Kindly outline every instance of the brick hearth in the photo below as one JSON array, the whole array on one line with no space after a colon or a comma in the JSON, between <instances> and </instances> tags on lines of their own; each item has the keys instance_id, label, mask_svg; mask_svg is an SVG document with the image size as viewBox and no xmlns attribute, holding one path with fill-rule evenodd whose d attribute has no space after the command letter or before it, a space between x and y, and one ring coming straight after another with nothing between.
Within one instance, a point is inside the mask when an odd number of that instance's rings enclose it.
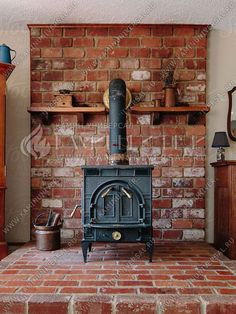
<instances>
[{"instance_id":1,"label":"brick hearth","mask_svg":"<svg viewBox=\"0 0 236 314\"><path fill-rule=\"evenodd\" d=\"M162 313L166 314L170 313L213 314L219 313L230 314L236 313L236 262L228 259L209 245L205 243L159 243L155 246L154 263L148 263L144 254L142 245L122 245L108 244L94 247L86 266L82 261L82 255L79 247L70 247L66 243L61 250L50 252L41 252L36 250L33 244L29 244L11 254L0 263L0 313L44 313L48 311L57 311L57 313L123 313L143 313L147 314Z\"/></svg>"}]
</instances>

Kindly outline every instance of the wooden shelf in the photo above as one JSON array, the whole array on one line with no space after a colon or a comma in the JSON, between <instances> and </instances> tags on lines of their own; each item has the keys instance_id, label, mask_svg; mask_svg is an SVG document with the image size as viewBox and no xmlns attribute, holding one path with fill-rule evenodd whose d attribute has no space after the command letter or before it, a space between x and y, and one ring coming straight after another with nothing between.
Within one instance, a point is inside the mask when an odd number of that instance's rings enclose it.
<instances>
[{"instance_id":1,"label":"wooden shelf","mask_svg":"<svg viewBox=\"0 0 236 314\"><path fill-rule=\"evenodd\" d=\"M206 114L206 113L210 111L210 107L203 105L182 106L170 107L153 107L149 106L143 107L145 106L134 105L131 109L130 107L130 112L136 114L152 114L153 116L152 120L154 125L155 124L159 124L161 123L161 119L164 114L184 114L184 113L188 115L188 124L196 124L201 116Z\"/></svg>"},{"instance_id":2,"label":"wooden shelf","mask_svg":"<svg viewBox=\"0 0 236 314\"><path fill-rule=\"evenodd\" d=\"M131 106L130 111L137 114L151 113L155 112L168 113L175 113L194 112L205 112L205 113L209 112L210 108L208 106L202 105L194 106L170 107L150 107L152 106L143 107L136 105L132 107Z\"/></svg>"},{"instance_id":3,"label":"wooden shelf","mask_svg":"<svg viewBox=\"0 0 236 314\"><path fill-rule=\"evenodd\" d=\"M32 114L36 114L40 115L43 123L47 125L51 123L53 114L61 113L62 114L76 114L80 115L80 120L82 124L84 119L84 114L99 114L104 113L108 110L106 108L101 106L93 107L57 107L53 106L55 107L28 107L27 111Z\"/></svg>"},{"instance_id":4,"label":"wooden shelf","mask_svg":"<svg viewBox=\"0 0 236 314\"><path fill-rule=\"evenodd\" d=\"M70 114L77 113L101 113L106 112L106 108L104 107L70 107L72 108L64 107L29 107L28 110L28 112L33 113L48 112L53 113L63 113Z\"/></svg>"},{"instance_id":5,"label":"wooden shelf","mask_svg":"<svg viewBox=\"0 0 236 314\"><path fill-rule=\"evenodd\" d=\"M188 124L196 124L200 117L210 111L210 107L203 105L175 107L156 107L148 106L144 107L137 104L126 111L135 114L153 114L153 124L161 124L161 119L164 114L188 114ZM52 115L57 113L66 114L100 114L105 113L109 111L105 106L87 107L55 107L38 107L34 106L28 108L28 112L35 114L40 114L43 123L48 124L51 122Z\"/></svg>"},{"instance_id":6,"label":"wooden shelf","mask_svg":"<svg viewBox=\"0 0 236 314\"><path fill-rule=\"evenodd\" d=\"M4 63L0 62L0 73L2 76L3 74L6 80L8 79L8 78L11 74L15 67L16 66L12 64Z\"/></svg>"}]
</instances>

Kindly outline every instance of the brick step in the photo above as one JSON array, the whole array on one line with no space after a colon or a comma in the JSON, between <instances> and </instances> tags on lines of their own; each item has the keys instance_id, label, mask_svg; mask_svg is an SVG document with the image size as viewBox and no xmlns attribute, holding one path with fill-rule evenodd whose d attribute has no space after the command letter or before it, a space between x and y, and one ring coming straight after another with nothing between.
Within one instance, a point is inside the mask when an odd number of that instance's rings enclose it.
<instances>
[{"instance_id":1,"label":"brick step","mask_svg":"<svg viewBox=\"0 0 236 314\"><path fill-rule=\"evenodd\" d=\"M117 296L113 297L108 295L66 295L62 296L45 294L29 296L30 295L10 294L6 295L2 294L0 297L0 313L21 313L30 314L51 313L56 312L59 314L87 313L122 314L134 313L157 314L180 313L203 314L213 314L218 313L231 314L236 313L236 301L235 297L229 296L218 296L186 297L171 295L162 296L158 295L150 297L148 296Z\"/></svg>"}]
</instances>

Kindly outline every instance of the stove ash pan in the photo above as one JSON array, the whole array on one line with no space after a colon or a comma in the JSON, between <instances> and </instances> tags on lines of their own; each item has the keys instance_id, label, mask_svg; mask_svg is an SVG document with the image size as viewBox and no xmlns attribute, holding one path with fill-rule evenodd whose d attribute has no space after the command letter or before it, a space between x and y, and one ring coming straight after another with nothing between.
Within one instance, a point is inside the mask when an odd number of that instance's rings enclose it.
<instances>
[{"instance_id":1,"label":"stove ash pan","mask_svg":"<svg viewBox=\"0 0 236 314\"><path fill-rule=\"evenodd\" d=\"M84 237L82 241L82 246L84 261L87 262L87 250L91 251L92 242L141 242L146 243L146 248L149 255L149 260L152 261L153 246L152 231L152 172L153 166L134 166L118 165L116 166L89 166L83 167L84 175L84 185L82 202L83 216Z\"/></svg>"}]
</instances>

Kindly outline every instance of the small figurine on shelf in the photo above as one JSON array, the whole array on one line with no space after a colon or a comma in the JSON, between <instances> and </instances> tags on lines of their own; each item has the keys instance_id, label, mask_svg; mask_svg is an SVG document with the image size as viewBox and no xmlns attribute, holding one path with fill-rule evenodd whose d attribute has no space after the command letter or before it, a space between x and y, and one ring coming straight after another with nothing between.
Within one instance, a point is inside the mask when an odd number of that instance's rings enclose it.
<instances>
[{"instance_id":1,"label":"small figurine on shelf","mask_svg":"<svg viewBox=\"0 0 236 314\"><path fill-rule=\"evenodd\" d=\"M171 71L168 71L164 80L165 84L164 89L165 90L164 101L166 107L170 107L175 106L176 101L175 97L176 91L176 89L174 81L174 70L169 70Z\"/></svg>"}]
</instances>

